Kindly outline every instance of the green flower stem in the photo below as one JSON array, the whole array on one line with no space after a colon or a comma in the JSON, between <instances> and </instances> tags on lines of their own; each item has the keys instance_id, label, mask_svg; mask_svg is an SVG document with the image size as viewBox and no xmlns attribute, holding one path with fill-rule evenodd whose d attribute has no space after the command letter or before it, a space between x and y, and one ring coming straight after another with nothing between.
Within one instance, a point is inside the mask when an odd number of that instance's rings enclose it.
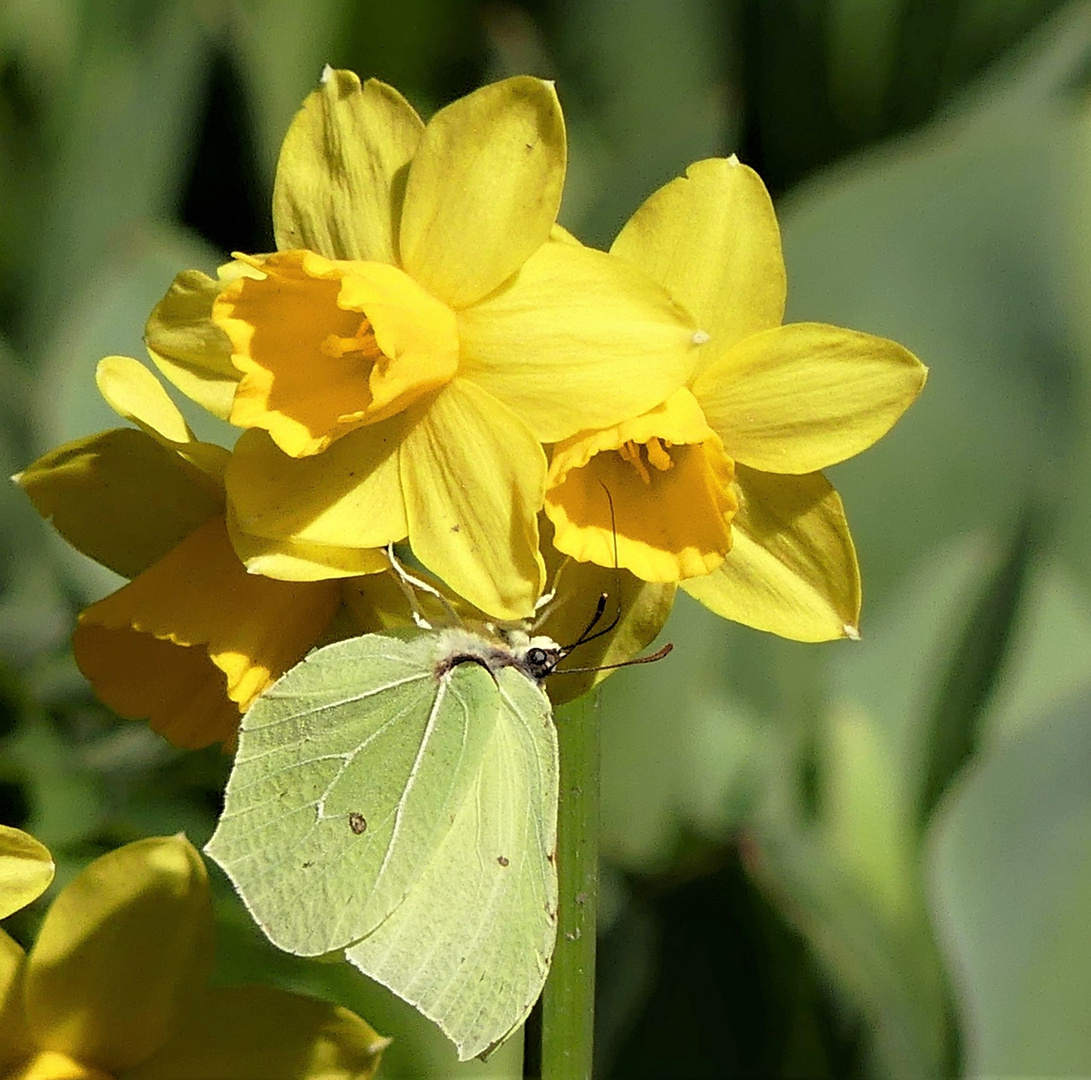
<instances>
[{"instance_id":1,"label":"green flower stem","mask_svg":"<svg viewBox=\"0 0 1091 1080\"><path fill-rule=\"evenodd\" d=\"M557 861L560 895L557 945L543 997L542 1080L589 1080L592 1076L598 873L599 785L599 725L598 694L591 693L558 709L556 717L560 757L560 792Z\"/></svg>"}]
</instances>

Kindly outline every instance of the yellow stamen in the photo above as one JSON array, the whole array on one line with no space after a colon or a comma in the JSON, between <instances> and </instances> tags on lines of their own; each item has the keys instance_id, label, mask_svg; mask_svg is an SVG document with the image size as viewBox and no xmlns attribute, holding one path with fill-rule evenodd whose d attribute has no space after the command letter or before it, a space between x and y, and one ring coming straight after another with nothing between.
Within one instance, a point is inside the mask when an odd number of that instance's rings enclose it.
<instances>
[{"instance_id":1,"label":"yellow stamen","mask_svg":"<svg viewBox=\"0 0 1091 1080\"><path fill-rule=\"evenodd\" d=\"M627 441L620 446L617 451L622 460L630 463L637 472L644 484L650 484L650 476L646 467L640 456L640 446L632 441Z\"/></svg>"},{"instance_id":2,"label":"yellow stamen","mask_svg":"<svg viewBox=\"0 0 1091 1080\"><path fill-rule=\"evenodd\" d=\"M668 452L671 443L666 440L661 441L656 437L651 437L645 444L638 444L631 440L622 444L616 451L623 460L632 465L645 485L651 485L651 475L647 466L650 465L662 473L673 468L674 464ZM641 453L643 449L648 460L646 465Z\"/></svg>"},{"instance_id":3,"label":"yellow stamen","mask_svg":"<svg viewBox=\"0 0 1091 1080\"><path fill-rule=\"evenodd\" d=\"M655 437L651 437L645 445L647 455L649 463L659 471L664 472L672 468L674 464L663 444ZM664 441L668 447L672 444Z\"/></svg>"},{"instance_id":4,"label":"yellow stamen","mask_svg":"<svg viewBox=\"0 0 1091 1080\"><path fill-rule=\"evenodd\" d=\"M342 337L332 334L327 336L321 343L321 351L328 357L339 359L348 354L358 354L362 360L373 363L385 358L378 346L372 325L368 319L364 317L354 336Z\"/></svg>"}]
</instances>

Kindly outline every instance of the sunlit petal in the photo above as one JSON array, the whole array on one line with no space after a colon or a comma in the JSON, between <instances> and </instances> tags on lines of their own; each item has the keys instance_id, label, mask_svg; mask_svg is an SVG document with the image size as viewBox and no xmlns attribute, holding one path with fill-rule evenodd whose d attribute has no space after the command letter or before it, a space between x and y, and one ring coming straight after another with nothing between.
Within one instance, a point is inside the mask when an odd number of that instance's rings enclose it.
<instances>
[{"instance_id":1,"label":"sunlit petal","mask_svg":"<svg viewBox=\"0 0 1091 1080\"><path fill-rule=\"evenodd\" d=\"M758 174L733 157L703 160L687 167L685 178L677 178L655 192L630 219L612 245L611 253L643 269L670 292L689 312L719 351L748 335L780 325L785 307L786 279L777 222L769 196Z\"/></svg>"},{"instance_id":2,"label":"sunlit petal","mask_svg":"<svg viewBox=\"0 0 1091 1080\"><path fill-rule=\"evenodd\" d=\"M0 931L0 1075L7 1077L16 1066L27 1061L32 1053L33 1047L25 1021L23 984L26 958L23 949L1 929Z\"/></svg>"},{"instance_id":3,"label":"sunlit petal","mask_svg":"<svg viewBox=\"0 0 1091 1080\"><path fill-rule=\"evenodd\" d=\"M239 374L230 359L231 348L228 338L211 320L212 306L224 283L197 271L187 271L176 276L168 292L153 310L145 327L145 341L152 359L163 375L188 397L222 420L229 417Z\"/></svg>"},{"instance_id":4,"label":"sunlit petal","mask_svg":"<svg viewBox=\"0 0 1091 1080\"><path fill-rule=\"evenodd\" d=\"M400 249L403 268L436 296L455 308L463 308L496 289L548 238L560 204L566 161L565 129L560 107L552 84L523 75L486 86L443 108L430 119L410 168L400 229Z\"/></svg>"},{"instance_id":5,"label":"sunlit petal","mask_svg":"<svg viewBox=\"0 0 1091 1080\"><path fill-rule=\"evenodd\" d=\"M302 583L279 581L247 573L231 547L222 517L205 524L131 583L82 612L73 642L77 663L101 699L123 717L150 720L151 726L177 745L191 749L236 737L239 716L254 698L316 643L340 602L337 582Z\"/></svg>"},{"instance_id":6,"label":"sunlit petal","mask_svg":"<svg viewBox=\"0 0 1091 1080\"><path fill-rule=\"evenodd\" d=\"M685 382L693 370L700 348L694 341L695 326L659 285L630 265L597 251L563 241L553 241L539 249L506 287L458 315L463 357L460 371L518 412L542 442L555 442L586 429L606 427L656 406Z\"/></svg>"},{"instance_id":7,"label":"sunlit petal","mask_svg":"<svg viewBox=\"0 0 1091 1080\"><path fill-rule=\"evenodd\" d=\"M308 96L289 129L281 148L273 197L274 232L279 250L305 248L330 258L397 262L397 233L407 166L419 144L423 124L413 109L395 89L373 78L362 85L352 71L325 69L320 87Z\"/></svg>"},{"instance_id":8,"label":"sunlit petal","mask_svg":"<svg viewBox=\"0 0 1091 1080\"><path fill-rule=\"evenodd\" d=\"M404 413L388 421L358 429L334 443L320 456L295 459L281 453L264 431L250 430L239 439L225 475L231 505L240 529L253 536L292 540L338 547L378 548L406 538L408 527L398 467L398 449L408 422Z\"/></svg>"},{"instance_id":9,"label":"sunlit petal","mask_svg":"<svg viewBox=\"0 0 1091 1080\"><path fill-rule=\"evenodd\" d=\"M723 440L728 455L753 468L780 473L811 473L862 451L884 435L916 397L925 382L926 369L911 353L893 341L821 324L791 324L745 338L703 369L691 386L709 422Z\"/></svg>"},{"instance_id":10,"label":"sunlit petal","mask_svg":"<svg viewBox=\"0 0 1091 1080\"><path fill-rule=\"evenodd\" d=\"M197 987L209 976L212 960L212 912L206 872L201 857L183 836L141 840L101 856L62 891L48 910L28 959L26 979L27 1023L37 1045L116 1074L125 1070L159 1049L191 1002Z\"/></svg>"},{"instance_id":11,"label":"sunlit petal","mask_svg":"<svg viewBox=\"0 0 1091 1080\"><path fill-rule=\"evenodd\" d=\"M301 542L291 539L274 539L250 536L239 529L233 513L229 513L227 519L228 531L235 553L252 575L260 575L284 581L321 581L329 578L346 577L375 574L389 569L390 563L384 549L347 548Z\"/></svg>"},{"instance_id":12,"label":"sunlit petal","mask_svg":"<svg viewBox=\"0 0 1091 1080\"><path fill-rule=\"evenodd\" d=\"M0 825L0 919L5 918L34 901L46 890L53 879L55 867L49 850L30 835L17 828Z\"/></svg>"},{"instance_id":13,"label":"sunlit petal","mask_svg":"<svg viewBox=\"0 0 1091 1080\"><path fill-rule=\"evenodd\" d=\"M38 510L78 550L125 577L135 577L210 518L223 513L225 491L210 475L141 430L123 428L80 439L52 450L14 477Z\"/></svg>"},{"instance_id":14,"label":"sunlit petal","mask_svg":"<svg viewBox=\"0 0 1091 1080\"><path fill-rule=\"evenodd\" d=\"M452 589L485 612L503 620L529 616L544 584L544 565L538 550L537 512L542 502L546 470L545 456L537 440L514 413L473 383L457 378L442 391L407 435L399 458L410 535L416 556Z\"/></svg>"},{"instance_id":15,"label":"sunlit petal","mask_svg":"<svg viewBox=\"0 0 1091 1080\"><path fill-rule=\"evenodd\" d=\"M822 475L780 476L765 474L739 466L735 480L740 507L732 523L733 547L723 565L711 575L683 582L683 588L718 615L795 640L816 641L857 637L860 606L860 581L856 558L840 498Z\"/></svg>"}]
</instances>

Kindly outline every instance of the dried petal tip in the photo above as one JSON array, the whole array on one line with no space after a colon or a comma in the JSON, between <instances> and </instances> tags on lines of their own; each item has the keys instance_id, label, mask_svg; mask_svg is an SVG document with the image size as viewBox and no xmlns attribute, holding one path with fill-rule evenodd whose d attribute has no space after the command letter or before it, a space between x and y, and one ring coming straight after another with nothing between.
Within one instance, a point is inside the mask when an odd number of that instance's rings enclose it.
<instances>
[{"instance_id":1,"label":"dried petal tip","mask_svg":"<svg viewBox=\"0 0 1091 1080\"><path fill-rule=\"evenodd\" d=\"M845 637L853 641L858 641L862 639L858 628L850 624L845 624L843 627L843 633Z\"/></svg>"}]
</instances>

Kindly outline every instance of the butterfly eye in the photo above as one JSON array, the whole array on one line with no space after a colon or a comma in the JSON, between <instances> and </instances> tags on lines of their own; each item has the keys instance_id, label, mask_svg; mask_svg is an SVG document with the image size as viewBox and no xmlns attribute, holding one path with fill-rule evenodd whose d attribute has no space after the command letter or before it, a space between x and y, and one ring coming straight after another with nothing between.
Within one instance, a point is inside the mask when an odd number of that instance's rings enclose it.
<instances>
[{"instance_id":1,"label":"butterfly eye","mask_svg":"<svg viewBox=\"0 0 1091 1080\"><path fill-rule=\"evenodd\" d=\"M528 651L526 659L529 664L533 667L539 667L547 663L548 659L546 651L540 648L533 648Z\"/></svg>"}]
</instances>

